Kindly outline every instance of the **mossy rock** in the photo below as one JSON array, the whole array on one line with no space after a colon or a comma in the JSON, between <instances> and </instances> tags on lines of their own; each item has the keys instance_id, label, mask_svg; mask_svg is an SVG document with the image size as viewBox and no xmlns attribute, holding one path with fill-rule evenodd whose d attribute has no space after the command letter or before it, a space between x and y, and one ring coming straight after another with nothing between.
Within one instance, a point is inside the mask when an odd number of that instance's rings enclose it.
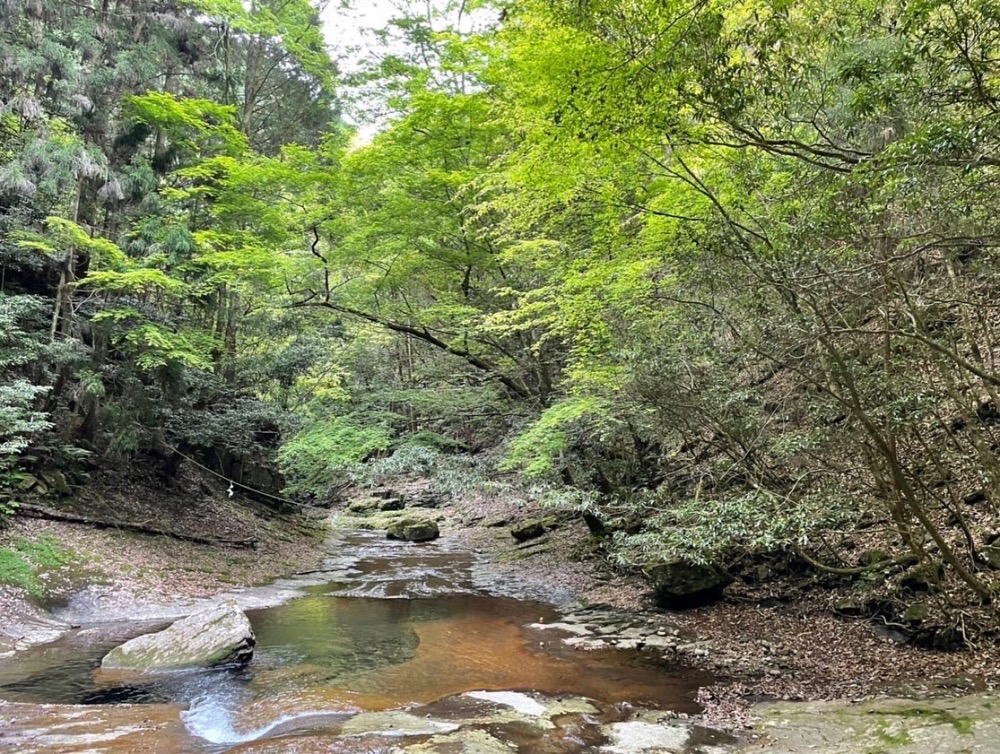
<instances>
[{"instance_id":1,"label":"mossy rock","mask_svg":"<svg viewBox=\"0 0 1000 754\"><path fill-rule=\"evenodd\" d=\"M430 508L437 508L444 504L447 500L447 495L441 492L433 490L425 490L410 495L407 500L407 504L411 507Z\"/></svg>"},{"instance_id":2,"label":"mossy rock","mask_svg":"<svg viewBox=\"0 0 1000 754\"><path fill-rule=\"evenodd\" d=\"M552 517L549 517L540 519L536 518L525 520L513 526L510 531L512 537L518 542L525 542L540 537L549 531L556 529L558 526L558 520Z\"/></svg>"},{"instance_id":3,"label":"mossy rock","mask_svg":"<svg viewBox=\"0 0 1000 754\"><path fill-rule=\"evenodd\" d=\"M61 471L54 469L46 469L39 474L51 490L61 496L66 496L71 494L72 490L65 475Z\"/></svg>"},{"instance_id":4,"label":"mossy rock","mask_svg":"<svg viewBox=\"0 0 1000 754\"><path fill-rule=\"evenodd\" d=\"M350 521L350 527L365 530L374 530L385 529L400 518L405 515L405 511L388 511L384 512L376 512L364 517Z\"/></svg>"},{"instance_id":5,"label":"mossy rock","mask_svg":"<svg viewBox=\"0 0 1000 754\"><path fill-rule=\"evenodd\" d=\"M903 615L903 620L912 623L918 623L924 621L929 617L930 609L926 602L915 602L908 606Z\"/></svg>"},{"instance_id":6,"label":"mossy rock","mask_svg":"<svg viewBox=\"0 0 1000 754\"><path fill-rule=\"evenodd\" d=\"M394 498L390 498L380 501L377 506L379 511L388 512L400 511L404 509L406 504L403 498L398 497Z\"/></svg>"},{"instance_id":7,"label":"mossy rock","mask_svg":"<svg viewBox=\"0 0 1000 754\"><path fill-rule=\"evenodd\" d=\"M939 563L922 563L910 569L903 574L899 582L901 587L913 592L932 592L938 588L944 576L944 567Z\"/></svg>"},{"instance_id":8,"label":"mossy rock","mask_svg":"<svg viewBox=\"0 0 1000 754\"><path fill-rule=\"evenodd\" d=\"M256 640L249 620L232 599L220 604L195 613L174 623L162 631L137 637L110 651L103 659L101 665L103 669L147 672L188 670L237 663L245 663L251 658Z\"/></svg>"},{"instance_id":9,"label":"mossy rock","mask_svg":"<svg viewBox=\"0 0 1000 754\"><path fill-rule=\"evenodd\" d=\"M380 509L380 500L371 498L362 498L353 500L348 504L346 509L348 513L363 515L376 512Z\"/></svg>"},{"instance_id":10,"label":"mossy rock","mask_svg":"<svg viewBox=\"0 0 1000 754\"><path fill-rule=\"evenodd\" d=\"M644 570L653 583L657 600L664 607L681 609L707 604L721 598L723 589L733 581L732 576L722 568L711 564L696 564L679 560L648 564Z\"/></svg>"},{"instance_id":11,"label":"mossy rock","mask_svg":"<svg viewBox=\"0 0 1000 754\"><path fill-rule=\"evenodd\" d=\"M849 617L855 617L866 616L871 614L870 606L863 600L852 598L838 599L834 604L834 610L837 614Z\"/></svg>"},{"instance_id":12,"label":"mossy rock","mask_svg":"<svg viewBox=\"0 0 1000 754\"><path fill-rule=\"evenodd\" d=\"M432 520L420 518L402 518L391 523L387 528L387 538L413 542L423 542L437 539L440 535L438 524Z\"/></svg>"},{"instance_id":13,"label":"mossy rock","mask_svg":"<svg viewBox=\"0 0 1000 754\"><path fill-rule=\"evenodd\" d=\"M891 556L884 550L879 548L875 548L862 552L859 558L859 563L863 566L874 566L891 561Z\"/></svg>"}]
</instances>

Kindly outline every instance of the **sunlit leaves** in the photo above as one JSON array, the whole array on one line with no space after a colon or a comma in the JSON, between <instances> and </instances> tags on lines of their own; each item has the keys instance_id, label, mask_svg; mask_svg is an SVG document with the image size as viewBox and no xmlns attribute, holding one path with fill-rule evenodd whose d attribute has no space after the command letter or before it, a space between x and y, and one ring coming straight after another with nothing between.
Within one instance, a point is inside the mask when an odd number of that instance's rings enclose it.
<instances>
[{"instance_id":1,"label":"sunlit leaves","mask_svg":"<svg viewBox=\"0 0 1000 754\"><path fill-rule=\"evenodd\" d=\"M188 286L183 282L169 276L161 270L152 268L138 268L121 272L113 271L96 271L89 274L80 284L81 288L118 294L145 295L160 293L165 293L180 297L188 290Z\"/></svg>"},{"instance_id":2,"label":"sunlit leaves","mask_svg":"<svg viewBox=\"0 0 1000 754\"><path fill-rule=\"evenodd\" d=\"M238 154L247 148L246 138L235 125L235 108L208 100L177 97L170 93L150 91L142 95L131 96L126 101L126 105L137 120L160 129L176 142L198 153L216 150L231 154Z\"/></svg>"},{"instance_id":3,"label":"sunlit leaves","mask_svg":"<svg viewBox=\"0 0 1000 754\"><path fill-rule=\"evenodd\" d=\"M587 441L598 440L602 425L612 421L610 407L601 400L594 398L571 398L556 403L546 409L538 419L510 443L503 467L520 470L528 476L543 477L555 475L566 463L564 456L570 453L574 444L586 433L598 436L588 437Z\"/></svg>"},{"instance_id":4,"label":"sunlit leaves","mask_svg":"<svg viewBox=\"0 0 1000 754\"><path fill-rule=\"evenodd\" d=\"M132 354L142 369L153 370L177 364L197 369L210 369L213 362L211 354L216 345L210 334L195 330L175 331L154 323L146 322L129 330L123 335L122 343Z\"/></svg>"}]
</instances>

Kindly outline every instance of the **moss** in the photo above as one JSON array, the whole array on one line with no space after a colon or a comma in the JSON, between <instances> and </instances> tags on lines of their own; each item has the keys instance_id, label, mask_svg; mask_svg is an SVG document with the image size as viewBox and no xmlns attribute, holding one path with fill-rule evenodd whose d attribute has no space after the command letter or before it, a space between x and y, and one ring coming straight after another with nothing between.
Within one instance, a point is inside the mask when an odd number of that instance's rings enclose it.
<instances>
[{"instance_id":1,"label":"moss","mask_svg":"<svg viewBox=\"0 0 1000 754\"><path fill-rule=\"evenodd\" d=\"M23 538L17 538L14 545L18 551L28 557L37 569L42 570L57 568L68 563L71 559L70 553L59 547L55 540L50 537L42 537L35 540L30 540Z\"/></svg>"},{"instance_id":2,"label":"moss","mask_svg":"<svg viewBox=\"0 0 1000 754\"><path fill-rule=\"evenodd\" d=\"M71 561L71 554L58 546L54 539L46 537L31 540L19 537L14 539L12 547L0 548L0 583L22 588L34 597L42 597L46 589L39 577L40 573L53 570L65 565Z\"/></svg>"},{"instance_id":3,"label":"moss","mask_svg":"<svg viewBox=\"0 0 1000 754\"><path fill-rule=\"evenodd\" d=\"M900 730L895 732L890 731L890 722L886 719L880 717L877 721L875 726L874 735L878 742L876 746L868 749L865 754L887 754L891 749L912 743L912 738L908 731L904 730Z\"/></svg>"},{"instance_id":4,"label":"moss","mask_svg":"<svg viewBox=\"0 0 1000 754\"><path fill-rule=\"evenodd\" d=\"M950 724L959 735L971 735L974 727L974 719L967 717L957 716L946 710L916 706L885 710L881 714L907 718L923 718L934 724Z\"/></svg>"},{"instance_id":5,"label":"moss","mask_svg":"<svg viewBox=\"0 0 1000 754\"><path fill-rule=\"evenodd\" d=\"M882 743L891 746L900 746L912 743L912 738L908 732L903 730L896 733L892 733L883 729L876 732L877 736Z\"/></svg>"},{"instance_id":6,"label":"moss","mask_svg":"<svg viewBox=\"0 0 1000 754\"><path fill-rule=\"evenodd\" d=\"M953 717L949 722L959 735L970 735L973 733L974 723L971 718L963 717Z\"/></svg>"},{"instance_id":7,"label":"moss","mask_svg":"<svg viewBox=\"0 0 1000 754\"><path fill-rule=\"evenodd\" d=\"M37 596L41 594L41 587L34 570L31 565L22 554L11 548L0 548L0 583L6 584L23 589L33 595Z\"/></svg>"}]
</instances>

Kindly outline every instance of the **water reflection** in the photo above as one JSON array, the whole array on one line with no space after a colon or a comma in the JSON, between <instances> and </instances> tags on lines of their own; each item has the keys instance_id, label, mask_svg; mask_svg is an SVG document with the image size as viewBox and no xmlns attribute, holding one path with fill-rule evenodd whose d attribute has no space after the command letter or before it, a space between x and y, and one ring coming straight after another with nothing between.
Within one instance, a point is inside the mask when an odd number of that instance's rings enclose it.
<instances>
[{"instance_id":1,"label":"water reflection","mask_svg":"<svg viewBox=\"0 0 1000 754\"><path fill-rule=\"evenodd\" d=\"M126 678L95 672L104 653L123 639L121 626L87 629L24 655L18 669L0 667L0 699L46 703L176 705L181 719L202 747L227 746L293 733L316 741L330 741L348 717L360 711L382 711L424 705L471 691L527 691L588 697L610 710L619 702L694 712L693 693L702 678L673 674L641 652L580 652L567 649L553 634L527 628L532 622L557 619L555 611L544 604L476 594L471 586L472 556L438 544L413 547L361 534L341 544L328 561L335 582L301 587L302 597L275 607L247 611L259 641L253 661L244 668ZM132 635L160 627L149 624L130 627Z\"/></svg>"}]
</instances>

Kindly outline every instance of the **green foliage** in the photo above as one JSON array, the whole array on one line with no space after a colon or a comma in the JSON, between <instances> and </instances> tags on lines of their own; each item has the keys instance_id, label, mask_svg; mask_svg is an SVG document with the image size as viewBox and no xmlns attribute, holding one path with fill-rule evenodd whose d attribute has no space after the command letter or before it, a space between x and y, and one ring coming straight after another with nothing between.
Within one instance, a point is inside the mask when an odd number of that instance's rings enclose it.
<instances>
[{"instance_id":1,"label":"green foliage","mask_svg":"<svg viewBox=\"0 0 1000 754\"><path fill-rule=\"evenodd\" d=\"M211 354L213 343L212 336L201 331L175 332L154 323L144 323L130 330L124 337L124 343L134 355L137 365L144 369L151 370L177 364L197 369L209 369L212 363Z\"/></svg>"},{"instance_id":2,"label":"green foliage","mask_svg":"<svg viewBox=\"0 0 1000 754\"><path fill-rule=\"evenodd\" d=\"M287 494L313 495L322 498L349 481L351 473L355 471L363 461L389 447L391 435L387 427L375 425L360 426L347 417L336 417L314 422L288 440L281 449L278 457L282 472L292 481L286 490Z\"/></svg>"},{"instance_id":3,"label":"green foliage","mask_svg":"<svg viewBox=\"0 0 1000 754\"><path fill-rule=\"evenodd\" d=\"M181 281L171 277L159 269L144 268L146 269L134 269L123 272L106 271L90 273L81 283L82 287L118 294L145 295L164 293L175 295L183 295L187 290L187 286ZM114 319L117 315L104 316L105 319ZM103 312L98 316L107 314Z\"/></svg>"},{"instance_id":4,"label":"green foliage","mask_svg":"<svg viewBox=\"0 0 1000 754\"><path fill-rule=\"evenodd\" d=\"M329 182L319 145L339 148L347 138L343 129L325 130L336 119L335 68L324 46L317 4L308 0L285 2L128 4L106 8L42 1L0 16L0 246L0 304L29 300L19 294L36 293L29 316L0 316L0 496L10 500L27 464L77 459L73 443L89 448L98 463L146 453L159 464L170 447L224 450L241 457L272 455L286 415L261 403L275 387L270 374L285 344L266 340L286 303L274 292L287 283L284 261L308 250L305 228L325 211L313 203L313 188ZM177 471L165 462L167 477Z\"/></svg>"},{"instance_id":5,"label":"green foliage","mask_svg":"<svg viewBox=\"0 0 1000 754\"><path fill-rule=\"evenodd\" d=\"M64 255L73 250L88 253L94 270L103 268L120 269L129 264L126 256L118 246L106 239L89 235L78 223L56 216L46 218L46 230L45 234L23 233L16 234L19 239L18 245L22 248L34 250L50 256Z\"/></svg>"},{"instance_id":6,"label":"green foliage","mask_svg":"<svg viewBox=\"0 0 1000 754\"><path fill-rule=\"evenodd\" d=\"M796 547L806 548L813 544L816 534L831 529L851 526L859 520L862 513L854 500L831 491L792 499L762 489L726 499L693 498L665 505L658 501L649 500L637 504L638 514L647 516L643 531L636 534L618 532L613 545L614 555L620 562L639 567L646 562L679 559L695 563L735 562L747 555L787 551Z\"/></svg>"},{"instance_id":7,"label":"green foliage","mask_svg":"<svg viewBox=\"0 0 1000 754\"><path fill-rule=\"evenodd\" d=\"M25 559L23 555L14 549L6 548L0 548L0 583L20 588L38 597L42 591L31 564Z\"/></svg>"},{"instance_id":8,"label":"green foliage","mask_svg":"<svg viewBox=\"0 0 1000 754\"><path fill-rule=\"evenodd\" d=\"M30 369L38 359L48 354L48 350L33 330L33 320L39 316L43 303L36 298L25 296L10 296L0 293L0 525L16 506L15 492L24 476L22 455L37 443L44 432L54 426L50 416L37 408L39 399L49 391L49 385L36 383L26 378L32 371L42 379L47 378L42 371Z\"/></svg>"},{"instance_id":9,"label":"green foliage","mask_svg":"<svg viewBox=\"0 0 1000 754\"><path fill-rule=\"evenodd\" d=\"M446 462L439 450L429 445L408 438L407 442L396 449L391 454L378 456L368 462L353 469L350 478L353 483L363 486L376 486L380 484L390 484L401 479L409 477L420 479L433 478Z\"/></svg>"},{"instance_id":10,"label":"green foliage","mask_svg":"<svg viewBox=\"0 0 1000 754\"><path fill-rule=\"evenodd\" d=\"M573 444L600 440L600 436L610 419L609 407L598 399L589 397L565 399L548 407L534 423L510 442L502 467L508 470L519 469L530 477L550 476L564 468L566 454L572 450Z\"/></svg>"},{"instance_id":11,"label":"green foliage","mask_svg":"<svg viewBox=\"0 0 1000 754\"><path fill-rule=\"evenodd\" d=\"M180 145L199 154L204 151L220 151L237 154L246 149L246 137L235 127L236 108L208 100L183 98L164 92L149 91L143 94L128 97L125 103L135 119L143 123L160 129Z\"/></svg>"},{"instance_id":12,"label":"green foliage","mask_svg":"<svg viewBox=\"0 0 1000 754\"><path fill-rule=\"evenodd\" d=\"M61 548L52 538L44 537L32 540L18 537L14 541L12 547L0 547L0 583L20 588L33 597L44 596L45 588L39 574L56 569L68 563L72 558L71 553Z\"/></svg>"}]
</instances>

